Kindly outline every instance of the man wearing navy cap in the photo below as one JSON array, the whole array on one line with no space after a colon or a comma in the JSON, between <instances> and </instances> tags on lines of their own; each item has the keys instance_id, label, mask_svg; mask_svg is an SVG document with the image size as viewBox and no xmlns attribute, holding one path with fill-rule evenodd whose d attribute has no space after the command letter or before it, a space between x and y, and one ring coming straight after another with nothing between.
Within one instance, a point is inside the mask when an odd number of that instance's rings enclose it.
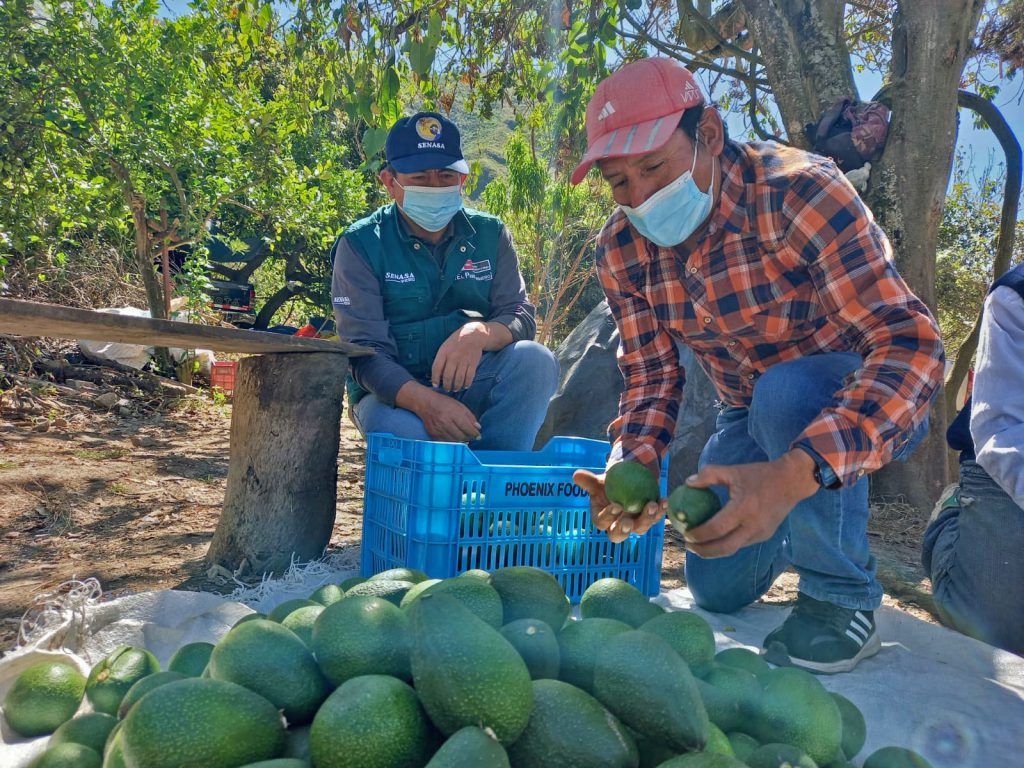
<instances>
[{"instance_id":1,"label":"man wearing navy cap","mask_svg":"<svg viewBox=\"0 0 1024 768\"><path fill-rule=\"evenodd\" d=\"M421 112L398 121L389 132L385 148L386 164L379 177L392 201L350 226L334 245L333 301L339 334L343 340L371 346L377 355L353 359L348 389L352 417L363 433L386 432L405 438L469 443L478 450L530 450L558 384L558 364L549 350L534 341L536 323L510 235L500 219L463 206L462 188L469 170L463 155L458 127L439 113Z\"/></svg>"}]
</instances>

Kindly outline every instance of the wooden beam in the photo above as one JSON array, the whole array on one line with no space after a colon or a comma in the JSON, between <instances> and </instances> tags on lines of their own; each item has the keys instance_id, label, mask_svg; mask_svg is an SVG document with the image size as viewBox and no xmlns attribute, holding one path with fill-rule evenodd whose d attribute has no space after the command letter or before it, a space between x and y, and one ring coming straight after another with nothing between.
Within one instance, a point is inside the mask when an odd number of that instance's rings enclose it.
<instances>
[{"instance_id":1,"label":"wooden beam","mask_svg":"<svg viewBox=\"0 0 1024 768\"><path fill-rule=\"evenodd\" d=\"M189 323L121 315L20 300L0 298L0 333L37 337L51 337L75 340L82 339L189 349L202 348L225 352L257 354L291 352L334 352L356 357L374 354L371 348L345 342L290 336L267 332L198 325Z\"/></svg>"}]
</instances>

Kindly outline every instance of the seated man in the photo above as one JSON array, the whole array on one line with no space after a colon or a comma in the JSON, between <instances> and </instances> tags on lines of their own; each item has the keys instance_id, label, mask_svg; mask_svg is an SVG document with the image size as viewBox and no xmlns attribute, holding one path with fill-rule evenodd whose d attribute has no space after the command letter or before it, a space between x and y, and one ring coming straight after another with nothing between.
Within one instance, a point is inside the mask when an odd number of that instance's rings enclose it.
<instances>
[{"instance_id":1,"label":"seated man","mask_svg":"<svg viewBox=\"0 0 1024 768\"><path fill-rule=\"evenodd\" d=\"M922 561L932 580L934 596L942 621L959 631L1018 654L1024 654L1024 446L1024 263L997 280L985 303L972 395L946 435L952 447L961 451L959 486L937 506L924 537Z\"/></svg>"},{"instance_id":2,"label":"seated man","mask_svg":"<svg viewBox=\"0 0 1024 768\"><path fill-rule=\"evenodd\" d=\"M558 382L558 364L550 350L532 341L536 331L535 310L528 300L511 236L498 218L463 207L462 190L468 171L457 127L440 114L424 112L399 120L390 130L386 143L386 165L379 177L392 201L350 226L334 245L333 300L340 338L375 348L377 355L353 359L349 391L351 415L362 433L387 432L403 438L471 443L473 449L530 451Z\"/></svg>"}]
</instances>

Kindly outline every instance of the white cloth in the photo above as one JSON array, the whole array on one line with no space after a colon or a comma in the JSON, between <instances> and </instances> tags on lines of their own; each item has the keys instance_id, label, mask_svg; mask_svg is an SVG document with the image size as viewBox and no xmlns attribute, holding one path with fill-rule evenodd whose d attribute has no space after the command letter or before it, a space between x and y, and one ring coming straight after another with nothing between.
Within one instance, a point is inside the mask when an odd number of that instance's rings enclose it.
<instances>
[{"instance_id":1,"label":"white cloth","mask_svg":"<svg viewBox=\"0 0 1024 768\"><path fill-rule=\"evenodd\" d=\"M1013 500L1024 509L1024 298L1011 287L1001 286L990 292L985 302L975 370L970 428L976 451L976 461Z\"/></svg>"},{"instance_id":2,"label":"white cloth","mask_svg":"<svg viewBox=\"0 0 1024 768\"><path fill-rule=\"evenodd\" d=\"M867 722L867 742L855 765L881 746L896 745L916 749L936 768L1006 768L1021 765L1024 742L1024 659L893 609L883 608L875 613L884 647L879 655L865 661L851 673L819 678L828 689L844 694L862 710ZM284 600L306 596L323 583L339 582L353 571L331 571L311 569L304 578L293 576L227 598L206 593L175 591L146 592L92 605L80 611L83 625L78 632L47 633L46 638L74 638L76 647L54 650L85 669L122 643L146 646L165 666L175 648L189 642L218 640L237 619L255 609L265 613ZM784 620L788 608L757 604L730 616L700 612L714 627L718 648L744 646L756 650L765 634ZM46 738L23 740L4 725L0 730L0 768L23 768L45 747ZM19 649L0 661L0 701L16 675L42 650ZM655 601L670 609L693 609L692 597L686 589L663 593Z\"/></svg>"}]
</instances>

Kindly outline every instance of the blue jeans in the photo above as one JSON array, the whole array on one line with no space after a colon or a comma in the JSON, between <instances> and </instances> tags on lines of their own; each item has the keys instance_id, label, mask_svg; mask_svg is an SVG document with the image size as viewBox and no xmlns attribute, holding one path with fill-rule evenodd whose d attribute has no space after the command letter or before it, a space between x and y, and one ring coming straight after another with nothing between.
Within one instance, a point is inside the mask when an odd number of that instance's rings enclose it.
<instances>
[{"instance_id":1,"label":"blue jeans","mask_svg":"<svg viewBox=\"0 0 1024 768\"><path fill-rule=\"evenodd\" d=\"M1018 654L1024 654L1024 512L979 465L972 461L961 463L959 489L939 508L937 517L930 522L923 539L922 562L932 581L934 599L942 622L963 633Z\"/></svg>"},{"instance_id":2,"label":"blue jeans","mask_svg":"<svg viewBox=\"0 0 1024 768\"><path fill-rule=\"evenodd\" d=\"M869 513L867 476L837 490L821 490L796 505L769 540L745 547L729 557L708 559L687 552L684 576L698 606L714 612L733 612L761 597L785 568L791 564L800 576L799 590L813 598L851 609L874 610L881 603L882 589L876 579L876 564L868 546L867 525ZM764 373L756 383L750 407L727 407L718 417L715 433L710 437L699 459L700 467L709 464L732 465L773 460L788 452L793 441L820 412L834 402L834 393L843 387L847 376L862 366L861 357L854 353L826 353L777 364ZM905 458L927 432L926 421L902 448L897 458ZM726 488L715 487L724 504L727 499Z\"/></svg>"},{"instance_id":3,"label":"blue jeans","mask_svg":"<svg viewBox=\"0 0 1024 768\"><path fill-rule=\"evenodd\" d=\"M475 450L532 451L535 438L546 415L549 400L557 389L559 381L559 366L551 351L542 345L531 341L518 341L495 352L484 352L471 386L462 392L454 393L436 390L461 402L474 413L481 425L481 438L468 444ZM414 412L382 403L374 394L366 394L353 409L354 420L362 433L383 432L410 439L431 440L421 419Z\"/></svg>"}]
</instances>

